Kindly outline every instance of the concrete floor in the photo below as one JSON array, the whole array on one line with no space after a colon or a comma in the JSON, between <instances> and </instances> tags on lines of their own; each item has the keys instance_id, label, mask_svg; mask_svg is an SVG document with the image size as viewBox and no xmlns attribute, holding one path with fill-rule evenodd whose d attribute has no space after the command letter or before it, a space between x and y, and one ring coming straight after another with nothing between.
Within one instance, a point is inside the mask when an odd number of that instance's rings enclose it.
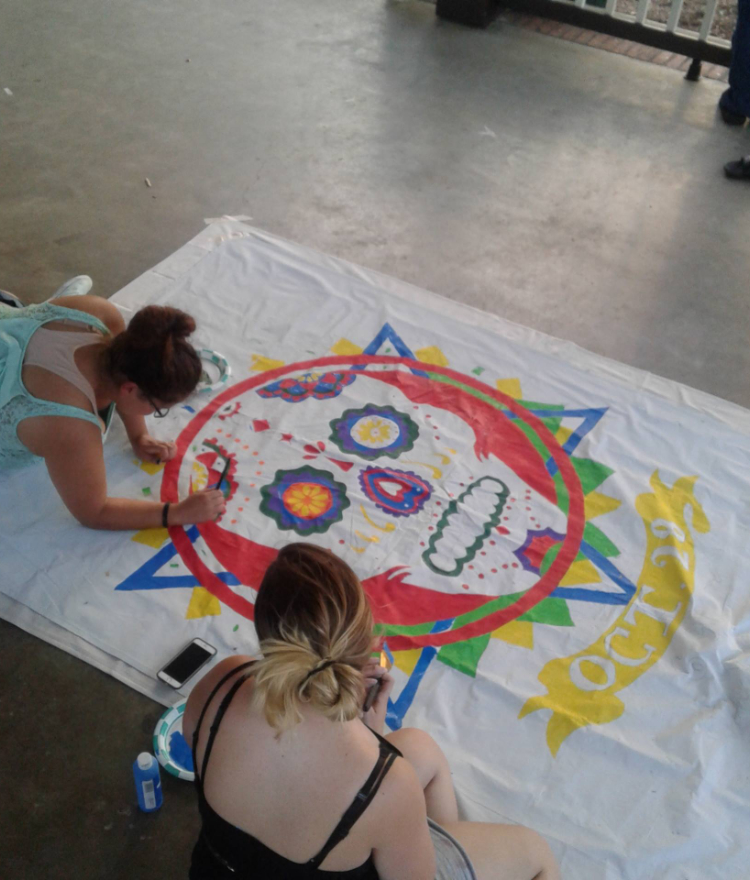
<instances>
[{"instance_id":1,"label":"concrete floor","mask_svg":"<svg viewBox=\"0 0 750 880\"><path fill-rule=\"evenodd\" d=\"M31 301L45 299L63 279L83 271L95 278L95 292L108 296L197 233L206 217L248 213L255 225L578 343L592 350L750 406L747 282L750 259L750 186L724 181L720 166L750 149L747 131L724 128L714 110L722 87L710 81L689 85L679 73L497 23L483 33L439 22L427 3L374 0L247 0L217 4L203 0L119 3L0 0L4 47L0 60L0 285ZM6 758L0 766L2 878L184 878L197 822L191 786L165 778L166 807L155 817L136 813L129 763L147 745L160 708L97 671L5 624L0 624L0 730Z\"/></svg>"}]
</instances>

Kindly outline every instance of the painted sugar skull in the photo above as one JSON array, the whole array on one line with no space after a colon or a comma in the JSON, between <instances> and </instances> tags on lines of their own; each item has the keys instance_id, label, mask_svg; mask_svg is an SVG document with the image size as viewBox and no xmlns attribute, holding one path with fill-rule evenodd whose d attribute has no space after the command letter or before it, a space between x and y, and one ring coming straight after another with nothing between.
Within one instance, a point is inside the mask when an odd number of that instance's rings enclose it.
<instances>
[{"instance_id":1,"label":"painted sugar skull","mask_svg":"<svg viewBox=\"0 0 750 880\"><path fill-rule=\"evenodd\" d=\"M346 559L361 576L379 622L406 627L403 647L437 641L424 635L426 623L466 617L466 624L439 634L443 644L486 632L526 611L552 591L574 558L580 541L580 485L567 459L545 427L507 397L449 370L393 357L363 355L350 359L334 357L281 368L234 385L200 412L178 440L179 454L166 470L163 493L166 500L213 483L229 457L228 508L220 522L200 526L194 541L182 529L173 529L173 540L189 568L218 597L251 618L255 591L277 548L292 540L305 540L328 547Z\"/></svg>"}]
</instances>

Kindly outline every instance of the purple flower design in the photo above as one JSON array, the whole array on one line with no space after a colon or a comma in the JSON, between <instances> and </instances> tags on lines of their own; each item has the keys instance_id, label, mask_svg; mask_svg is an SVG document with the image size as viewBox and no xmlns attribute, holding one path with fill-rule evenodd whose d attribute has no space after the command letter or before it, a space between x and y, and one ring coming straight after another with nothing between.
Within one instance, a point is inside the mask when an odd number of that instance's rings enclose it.
<instances>
[{"instance_id":1,"label":"purple flower design","mask_svg":"<svg viewBox=\"0 0 750 880\"><path fill-rule=\"evenodd\" d=\"M327 531L332 524L342 519L344 510L350 506L345 485L335 480L332 473L307 466L291 470L278 470L272 483L261 488L262 500L260 506L261 512L275 520L280 530L293 530L301 536Z\"/></svg>"},{"instance_id":2,"label":"purple flower design","mask_svg":"<svg viewBox=\"0 0 750 880\"><path fill-rule=\"evenodd\" d=\"M406 451L412 449L419 433L418 425L407 415L396 410L390 406L378 406L374 404L369 404L361 408L346 410L341 417L330 422L331 432L329 439L345 453L352 453L368 460L373 460L383 456L396 458Z\"/></svg>"}]
</instances>

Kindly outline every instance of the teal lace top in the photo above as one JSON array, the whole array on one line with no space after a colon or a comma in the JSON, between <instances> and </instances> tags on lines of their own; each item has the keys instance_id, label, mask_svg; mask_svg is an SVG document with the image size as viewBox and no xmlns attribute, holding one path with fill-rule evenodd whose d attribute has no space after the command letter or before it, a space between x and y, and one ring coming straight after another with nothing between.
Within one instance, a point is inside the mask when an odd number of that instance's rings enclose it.
<instances>
[{"instance_id":1,"label":"teal lace top","mask_svg":"<svg viewBox=\"0 0 750 880\"><path fill-rule=\"evenodd\" d=\"M98 415L76 407L39 399L29 394L22 381L22 370L25 353L30 339L38 328L53 321L71 321L93 327L105 334L109 334L107 327L98 319L83 312L47 303L33 305L20 309L0 304L0 469L19 468L42 459L29 451L19 440L17 434L17 426L23 419L38 416L59 416L77 418L92 422L102 428Z\"/></svg>"}]
</instances>

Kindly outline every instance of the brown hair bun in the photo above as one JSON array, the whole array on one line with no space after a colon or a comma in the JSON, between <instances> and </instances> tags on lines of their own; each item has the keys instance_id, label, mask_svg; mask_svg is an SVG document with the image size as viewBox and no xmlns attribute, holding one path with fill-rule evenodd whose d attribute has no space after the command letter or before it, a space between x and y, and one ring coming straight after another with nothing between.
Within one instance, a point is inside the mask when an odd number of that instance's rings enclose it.
<instances>
[{"instance_id":1,"label":"brown hair bun","mask_svg":"<svg viewBox=\"0 0 750 880\"><path fill-rule=\"evenodd\" d=\"M151 305L143 308L134 315L126 330L113 339L108 350L108 369L115 382L132 381L152 400L169 405L183 400L194 391L200 379L202 368L200 359L194 347L185 340L194 332L196 325L194 319L183 311L171 307Z\"/></svg>"}]
</instances>

